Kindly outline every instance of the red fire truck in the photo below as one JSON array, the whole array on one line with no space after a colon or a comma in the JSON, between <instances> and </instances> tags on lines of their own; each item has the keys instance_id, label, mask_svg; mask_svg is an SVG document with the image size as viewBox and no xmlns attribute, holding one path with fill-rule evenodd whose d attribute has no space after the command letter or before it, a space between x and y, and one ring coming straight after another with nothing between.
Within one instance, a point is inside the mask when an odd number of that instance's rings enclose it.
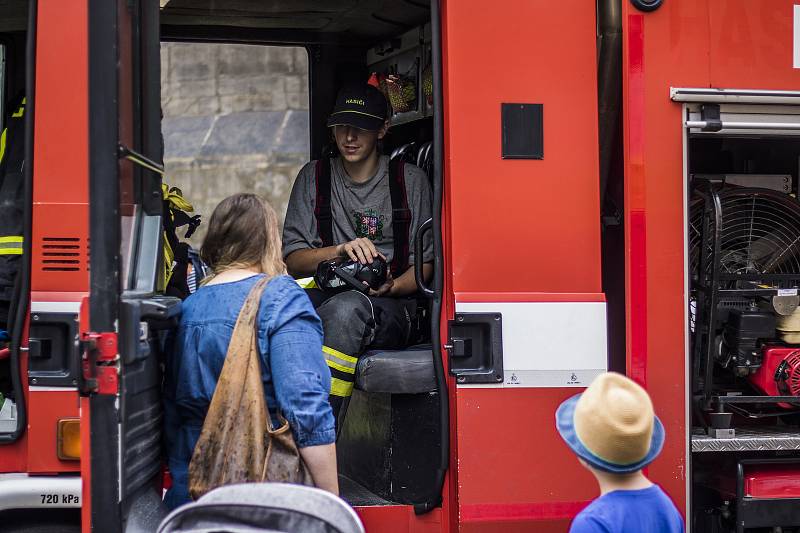
<instances>
[{"instance_id":1,"label":"red fire truck","mask_svg":"<svg viewBox=\"0 0 800 533\"><path fill-rule=\"evenodd\" d=\"M328 137L324 125L342 76L382 70L416 75L416 103L394 116L386 148L427 168L434 191L434 218L421 230L433 232L436 252L435 278L419 290L431 299L432 345L402 352L369 352L372 380L359 379L338 447L343 497L355 506L369 531L565 531L572 517L596 495L595 483L559 439L554 426L555 407L607 369L626 373L648 389L668 433L664 451L648 470L686 516L688 530L716 532L800 527L800 353L798 309L800 280L800 206L800 6L791 0L588 0L537 1L415 0L302 1L126 0L1 0L0 5L0 121L20 111L7 107L16 95L25 95L23 134L4 136L3 146L24 145L24 232L16 242L21 261L9 319L10 346L0 362L0 516L5 529L17 531L153 531L162 517L161 382L162 341L179 318L180 302L161 293L162 197L159 46L162 40L304 46L309 52L311 157L320 156Z\"/></svg>"}]
</instances>

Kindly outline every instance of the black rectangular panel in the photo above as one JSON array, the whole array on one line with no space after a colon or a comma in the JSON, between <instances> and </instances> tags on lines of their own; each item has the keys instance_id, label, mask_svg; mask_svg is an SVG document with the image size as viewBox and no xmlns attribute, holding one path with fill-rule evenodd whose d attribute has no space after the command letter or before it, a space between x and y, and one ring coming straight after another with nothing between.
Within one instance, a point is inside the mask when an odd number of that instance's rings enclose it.
<instances>
[{"instance_id":1,"label":"black rectangular panel","mask_svg":"<svg viewBox=\"0 0 800 533\"><path fill-rule=\"evenodd\" d=\"M543 104L503 103L501 107L502 139L502 159L543 159Z\"/></svg>"},{"instance_id":2,"label":"black rectangular panel","mask_svg":"<svg viewBox=\"0 0 800 533\"><path fill-rule=\"evenodd\" d=\"M498 313L456 313L455 320L449 321L449 365L451 374L456 375L458 384L475 383L502 383L504 375L502 339L502 315Z\"/></svg>"},{"instance_id":3,"label":"black rectangular panel","mask_svg":"<svg viewBox=\"0 0 800 533\"><path fill-rule=\"evenodd\" d=\"M77 383L80 360L80 352L78 348L78 334L77 315L69 313L36 312L31 314L30 335L30 343L28 377L30 385L43 386L57 386L74 387Z\"/></svg>"}]
</instances>

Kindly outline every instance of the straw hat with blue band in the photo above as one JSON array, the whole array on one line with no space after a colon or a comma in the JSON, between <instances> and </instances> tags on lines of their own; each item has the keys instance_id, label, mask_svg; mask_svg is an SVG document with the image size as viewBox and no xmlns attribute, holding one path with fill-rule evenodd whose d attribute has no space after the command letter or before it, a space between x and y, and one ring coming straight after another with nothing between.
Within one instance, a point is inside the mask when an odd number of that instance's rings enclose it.
<instances>
[{"instance_id":1,"label":"straw hat with blue band","mask_svg":"<svg viewBox=\"0 0 800 533\"><path fill-rule=\"evenodd\" d=\"M599 375L585 391L564 401L556 411L556 424L559 433L566 443L580 458L593 467L606 472L618 474L632 473L643 468L655 459L663 447L665 435L663 424L655 415L651 401L646 391L630 379L620 374L611 372Z\"/></svg>"},{"instance_id":2,"label":"straw hat with blue band","mask_svg":"<svg viewBox=\"0 0 800 533\"><path fill-rule=\"evenodd\" d=\"M352 126L363 130L378 131L383 127L388 115L388 102L381 91L368 83L345 85L338 93L335 106L327 122L327 127L338 126Z\"/></svg>"}]
</instances>

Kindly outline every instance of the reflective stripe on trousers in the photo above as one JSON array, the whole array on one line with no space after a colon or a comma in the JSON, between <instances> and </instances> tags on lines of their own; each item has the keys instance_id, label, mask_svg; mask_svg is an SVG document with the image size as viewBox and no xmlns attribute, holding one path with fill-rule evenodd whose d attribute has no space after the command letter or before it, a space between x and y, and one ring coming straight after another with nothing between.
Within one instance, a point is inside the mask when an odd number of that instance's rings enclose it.
<instances>
[{"instance_id":1,"label":"reflective stripe on trousers","mask_svg":"<svg viewBox=\"0 0 800 533\"><path fill-rule=\"evenodd\" d=\"M300 278L295 280L300 287L304 289L312 289L317 287L314 277L308 277L306 278Z\"/></svg>"},{"instance_id":2,"label":"reflective stripe on trousers","mask_svg":"<svg viewBox=\"0 0 800 533\"><path fill-rule=\"evenodd\" d=\"M7 236L5 237L0 237L0 255L21 255L23 252L22 244L23 244L23 236Z\"/></svg>"},{"instance_id":3,"label":"reflective stripe on trousers","mask_svg":"<svg viewBox=\"0 0 800 533\"><path fill-rule=\"evenodd\" d=\"M343 353L327 346L323 346L323 350L327 364L331 372L331 396L348 397L352 395L355 378L355 372L358 359Z\"/></svg>"}]
</instances>

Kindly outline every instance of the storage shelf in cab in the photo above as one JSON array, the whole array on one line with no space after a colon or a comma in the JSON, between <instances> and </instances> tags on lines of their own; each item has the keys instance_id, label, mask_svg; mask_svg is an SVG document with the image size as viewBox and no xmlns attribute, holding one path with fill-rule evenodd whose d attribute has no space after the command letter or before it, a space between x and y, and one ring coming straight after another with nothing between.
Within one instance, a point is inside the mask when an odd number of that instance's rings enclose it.
<instances>
[{"instance_id":1,"label":"storage shelf in cab","mask_svg":"<svg viewBox=\"0 0 800 533\"><path fill-rule=\"evenodd\" d=\"M418 111L412 111L401 113L394 114L390 119L390 125L395 126L408 123L426 118L432 117L432 110L428 108L427 112L423 113Z\"/></svg>"},{"instance_id":2,"label":"storage shelf in cab","mask_svg":"<svg viewBox=\"0 0 800 533\"><path fill-rule=\"evenodd\" d=\"M765 427L745 429L736 429L736 436L730 439L716 438L706 435L701 428L693 428L691 438L691 452L737 452L760 451L800 450L800 430L795 430L785 427Z\"/></svg>"},{"instance_id":3,"label":"storage shelf in cab","mask_svg":"<svg viewBox=\"0 0 800 533\"><path fill-rule=\"evenodd\" d=\"M370 72L402 74L411 74L414 83L416 95L415 108L408 111L393 114L390 120L391 127L433 117L433 107L429 105L424 93L422 75L424 68L431 62L431 31L429 23L420 27L409 30L396 40L394 48L388 52L381 50L379 54L378 47L368 50L367 67Z\"/></svg>"}]
</instances>

